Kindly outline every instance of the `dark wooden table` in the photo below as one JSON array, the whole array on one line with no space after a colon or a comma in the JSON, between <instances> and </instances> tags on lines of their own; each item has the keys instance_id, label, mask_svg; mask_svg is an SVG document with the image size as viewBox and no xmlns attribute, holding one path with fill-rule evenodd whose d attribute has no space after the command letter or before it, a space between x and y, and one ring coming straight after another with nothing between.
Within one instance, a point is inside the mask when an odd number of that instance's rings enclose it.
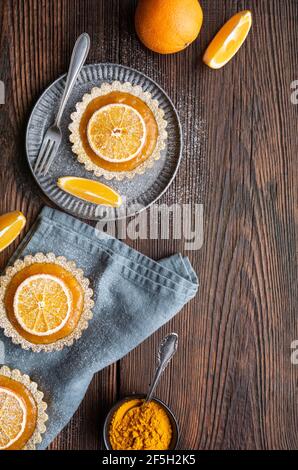
<instances>
[{"instance_id":1,"label":"dark wooden table","mask_svg":"<svg viewBox=\"0 0 298 470\"><path fill-rule=\"evenodd\" d=\"M6 85L6 104L0 107L0 213L17 209L22 210L28 218L27 230L43 205L48 202L34 183L26 164L24 146L24 135L27 120L33 105L45 87L67 69L71 51L76 37L86 30L93 40L88 62L115 62L136 68L156 80L169 94L177 107L182 123L185 142L183 160L175 182L161 200L165 202L204 203L204 244L201 250L187 253L199 275L201 287L198 295L174 320L119 362L102 371L95 377L81 406L69 424L51 445L51 449L97 449L102 446L101 431L103 418L109 407L117 398L134 391L145 390L153 370L155 350L164 334L173 330L180 334L179 351L159 387L158 395L170 404L177 415L181 428L181 448L200 449L298 449L298 367L290 364L291 344L298 336L294 213L295 206L294 166L298 145L297 118L298 105L291 104L291 82L298 79L298 2L294 0L202 1L204 24L198 40L185 51L176 55L162 56L146 50L139 42L134 31L133 20L136 1L127 0L0 0L0 78ZM226 19L240 9L252 9L253 28L245 45L232 62L220 71L211 71L201 63L202 53L213 35ZM156 259L184 249L184 242L175 240L138 241L131 243L135 248ZM16 247L16 243L0 255L2 269Z\"/></svg>"}]
</instances>

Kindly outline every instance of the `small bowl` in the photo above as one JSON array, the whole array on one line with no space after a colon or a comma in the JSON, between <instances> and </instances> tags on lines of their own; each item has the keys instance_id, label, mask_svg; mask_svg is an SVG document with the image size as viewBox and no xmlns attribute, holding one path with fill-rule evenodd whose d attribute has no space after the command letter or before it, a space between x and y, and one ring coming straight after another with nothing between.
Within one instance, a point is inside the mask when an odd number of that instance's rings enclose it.
<instances>
[{"instance_id":1,"label":"small bowl","mask_svg":"<svg viewBox=\"0 0 298 470\"><path fill-rule=\"evenodd\" d=\"M122 399L115 404L110 410L104 421L103 433L103 437L105 446L107 450L113 450L110 441L109 436L109 432L111 421L114 415L114 414L121 405L126 402L133 399L143 399L147 396L144 394L133 394L135 395L128 396ZM177 421L175 416L169 407L161 400L157 398L152 398L152 401L155 401L163 407L167 413L170 420L171 425L172 429L172 439L168 450L175 450L177 447L179 439L179 429Z\"/></svg>"}]
</instances>

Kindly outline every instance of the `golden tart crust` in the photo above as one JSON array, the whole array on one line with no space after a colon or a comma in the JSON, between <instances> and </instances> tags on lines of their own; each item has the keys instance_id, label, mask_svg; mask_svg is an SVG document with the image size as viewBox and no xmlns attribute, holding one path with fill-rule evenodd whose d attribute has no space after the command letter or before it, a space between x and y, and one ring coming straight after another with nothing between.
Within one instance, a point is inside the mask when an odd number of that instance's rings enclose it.
<instances>
[{"instance_id":1,"label":"golden tart crust","mask_svg":"<svg viewBox=\"0 0 298 470\"><path fill-rule=\"evenodd\" d=\"M36 352L48 352L60 350L65 346L71 346L73 342L81 337L82 333L88 326L88 322L92 317L92 308L94 304L92 299L93 291L89 287L89 280L85 278L81 269L77 268L73 261L67 261L66 258L61 256L57 257L52 253L46 254L38 253L33 256L29 255L22 260L17 260L12 267L7 268L4 276L0 277L0 325L4 330L4 334L12 339L15 344L19 344L24 349L30 349ZM37 336L26 331L22 328L15 315L14 308L14 299L17 289L24 280L37 274L46 274L55 276L61 279L68 287L72 295L72 305L70 315L66 323L57 333L53 333L47 336Z\"/></svg>"},{"instance_id":2,"label":"golden tart crust","mask_svg":"<svg viewBox=\"0 0 298 470\"><path fill-rule=\"evenodd\" d=\"M164 111L160 108L157 100L153 99L149 92L144 92L140 86L133 86L130 82L121 83L115 80L112 84L104 83L100 88L94 87L89 94L85 94L81 102L77 103L76 110L71 116L72 123L69 126L72 149L77 156L79 162L85 165L86 170L93 172L98 177L103 176L109 180L113 179L122 180L125 178L131 179L138 174L143 174L147 169L152 167L155 161L159 159L166 146L167 133L166 131L167 123L164 117ZM144 145L137 156L128 162L120 163L110 163L106 162L93 152L89 144L86 134L89 121L94 113L107 104L120 103L124 103L133 107L141 114L145 121L148 130L146 140Z\"/></svg>"},{"instance_id":3,"label":"golden tart crust","mask_svg":"<svg viewBox=\"0 0 298 470\"><path fill-rule=\"evenodd\" d=\"M43 393L39 391L36 383L32 381L28 375L22 373L16 369L12 370L6 366L2 366L0 369L0 387L7 389L19 397L26 411L26 417L25 426L22 433L15 442L4 450L35 450L37 444L42 441L42 435L46 430L45 422L49 419L46 413L47 405L43 400Z\"/></svg>"}]
</instances>

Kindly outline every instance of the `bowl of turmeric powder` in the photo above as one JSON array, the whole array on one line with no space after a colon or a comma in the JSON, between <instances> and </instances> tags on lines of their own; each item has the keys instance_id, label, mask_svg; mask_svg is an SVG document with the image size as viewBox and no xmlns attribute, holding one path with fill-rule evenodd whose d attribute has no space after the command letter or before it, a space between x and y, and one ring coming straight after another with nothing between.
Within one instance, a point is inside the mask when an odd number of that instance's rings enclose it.
<instances>
[{"instance_id":1,"label":"bowl of turmeric powder","mask_svg":"<svg viewBox=\"0 0 298 470\"><path fill-rule=\"evenodd\" d=\"M103 432L103 436L105 445L108 450L173 450L177 447L179 436L179 430L177 421L173 413L167 405L160 399L154 398L148 402L145 402L145 394L139 394L126 397L118 402L112 407L105 420Z\"/></svg>"}]
</instances>

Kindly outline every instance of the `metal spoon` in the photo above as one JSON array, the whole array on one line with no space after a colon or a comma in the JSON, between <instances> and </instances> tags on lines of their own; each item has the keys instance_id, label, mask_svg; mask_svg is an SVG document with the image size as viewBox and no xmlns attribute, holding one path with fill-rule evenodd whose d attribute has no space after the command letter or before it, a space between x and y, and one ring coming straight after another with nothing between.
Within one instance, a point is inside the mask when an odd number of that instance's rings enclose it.
<instances>
[{"instance_id":1,"label":"metal spoon","mask_svg":"<svg viewBox=\"0 0 298 470\"><path fill-rule=\"evenodd\" d=\"M145 403L151 400L152 397L158 383L162 374L177 350L178 344L178 335L175 333L171 333L163 339L160 345L158 353L158 363L153 380L151 384L147 395L145 399Z\"/></svg>"}]
</instances>

